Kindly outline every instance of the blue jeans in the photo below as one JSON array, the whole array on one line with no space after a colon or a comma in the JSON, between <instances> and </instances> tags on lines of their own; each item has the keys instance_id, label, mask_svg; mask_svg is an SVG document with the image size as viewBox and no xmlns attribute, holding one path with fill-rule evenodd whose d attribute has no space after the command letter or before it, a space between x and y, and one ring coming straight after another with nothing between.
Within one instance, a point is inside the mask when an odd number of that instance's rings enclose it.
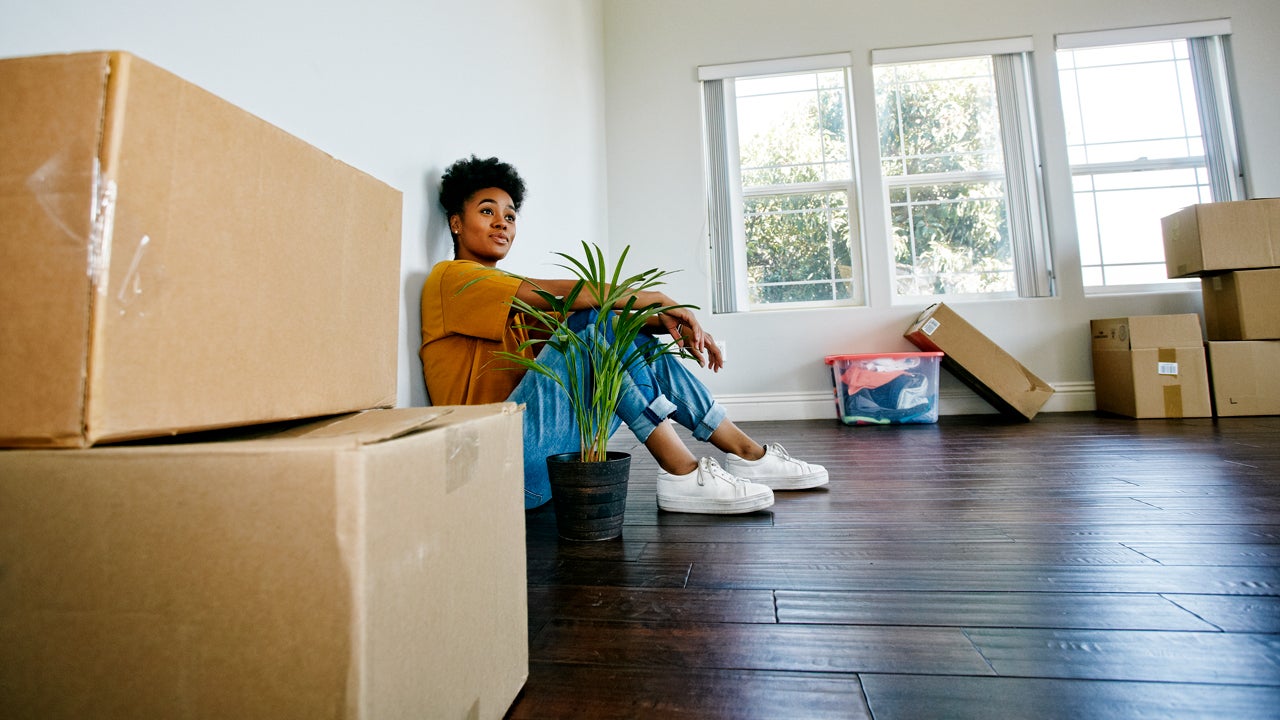
<instances>
[{"instance_id":1,"label":"blue jeans","mask_svg":"<svg viewBox=\"0 0 1280 720\"><path fill-rule=\"evenodd\" d=\"M706 441L727 413L697 377L676 356L662 354L649 364L637 363L631 369L623 387L618 410L609 430L611 434L624 422L642 444L660 423L669 417L692 431L696 439ZM525 405L523 424L525 501L526 509L537 507L552 499L546 464L547 456L580 451L580 440L576 420L565 392L550 379L529 370L507 399ZM575 312L569 324L578 333L596 334L595 318L598 310ZM538 357L539 361L558 370L562 378L567 365L565 358L550 346L544 346ZM636 340L637 345L658 343L653 337L642 336Z\"/></svg>"}]
</instances>

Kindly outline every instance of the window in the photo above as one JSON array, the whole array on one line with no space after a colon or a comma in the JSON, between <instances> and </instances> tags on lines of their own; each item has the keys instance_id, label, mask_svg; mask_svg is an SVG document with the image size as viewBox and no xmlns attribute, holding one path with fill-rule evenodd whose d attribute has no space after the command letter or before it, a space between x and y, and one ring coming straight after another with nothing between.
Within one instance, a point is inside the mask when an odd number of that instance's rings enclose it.
<instances>
[{"instance_id":1,"label":"window","mask_svg":"<svg viewBox=\"0 0 1280 720\"><path fill-rule=\"evenodd\" d=\"M1160 218L1191 204L1238 199L1243 196L1232 122L1226 72L1226 20L1205 23L1057 36L1057 61L1073 186L1084 286L1094 290L1167 283Z\"/></svg>"},{"instance_id":2,"label":"window","mask_svg":"<svg viewBox=\"0 0 1280 720\"><path fill-rule=\"evenodd\" d=\"M880 157L892 236L896 294L903 296L978 294L1043 296L1051 294L1051 276L1028 85L1029 38L1006 41L875 51L873 57Z\"/></svg>"},{"instance_id":3,"label":"window","mask_svg":"<svg viewBox=\"0 0 1280 720\"><path fill-rule=\"evenodd\" d=\"M725 312L806 304L861 304L864 298L861 253L854 249L858 233L849 106L848 55L837 55L784 61L701 68L707 136L707 159L712 253L716 287L713 297L713 311Z\"/></svg>"}]
</instances>

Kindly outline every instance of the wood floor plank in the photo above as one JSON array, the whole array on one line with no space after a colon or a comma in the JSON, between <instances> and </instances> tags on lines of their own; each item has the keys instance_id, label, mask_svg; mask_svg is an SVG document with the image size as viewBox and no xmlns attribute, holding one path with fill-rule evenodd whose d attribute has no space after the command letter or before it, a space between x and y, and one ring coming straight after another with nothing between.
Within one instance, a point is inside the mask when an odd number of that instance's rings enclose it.
<instances>
[{"instance_id":1,"label":"wood floor plank","mask_svg":"<svg viewBox=\"0 0 1280 720\"><path fill-rule=\"evenodd\" d=\"M528 584L532 587L544 585L612 585L623 587L685 587L690 567L688 563L659 563L615 562L596 560L580 560L571 558L558 561L552 567L529 569Z\"/></svg>"},{"instance_id":2,"label":"wood floor plank","mask_svg":"<svg viewBox=\"0 0 1280 720\"><path fill-rule=\"evenodd\" d=\"M990 677L954 677L883 675L863 675L862 680L868 704L876 720L987 720L994 718L1033 718L1040 720L1131 720L1138 717L1156 720L1274 720L1280 701L1280 688L1183 683L1157 683Z\"/></svg>"},{"instance_id":3,"label":"wood floor plank","mask_svg":"<svg viewBox=\"0 0 1280 720\"><path fill-rule=\"evenodd\" d=\"M1134 542L1125 546L1163 565L1266 566L1280 566L1280 544L1241 543Z\"/></svg>"},{"instance_id":4,"label":"wood floor plank","mask_svg":"<svg viewBox=\"0 0 1280 720\"><path fill-rule=\"evenodd\" d=\"M939 566L923 559L914 563L896 563L891 565L819 564L730 565L706 563L693 563L687 582L690 587L714 588L816 590L873 590L990 592L1169 593L1242 595L1280 595L1280 571L1275 568L1154 566L1129 567L1097 566L1064 567L1060 566L1032 567L969 564L965 566Z\"/></svg>"},{"instance_id":5,"label":"wood floor plank","mask_svg":"<svg viewBox=\"0 0 1280 720\"><path fill-rule=\"evenodd\" d=\"M575 666L538 662L531 664L528 688L538 688L538 692L526 691L508 716L508 720L595 720L625 718L676 720L769 720L800 717L810 720L871 720L857 675L846 674L819 674L726 670Z\"/></svg>"},{"instance_id":6,"label":"wood floor plank","mask_svg":"<svg viewBox=\"0 0 1280 720\"><path fill-rule=\"evenodd\" d=\"M529 589L529 608L541 608L561 619L616 620L636 622L763 623L777 623L773 593L766 590L728 590L668 589L588 586L542 586Z\"/></svg>"},{"instance_id":7,"label":"wood floor plank","mask_svg":"<svg viewBox=\"0 0 1280 720\"><path fill-rule=\"evenodd\" d=\"M1154 542L1175 538L1187 543L1280 543L1280 525L1244 524L1191 524L1187 523L1169 524L1069 524L1057 525L1014 523L1005 523L994 526L1003 534L1016 541L1063 542L1116 542L1129 543Z\"/></svg>"},{"instance_id":8,"label":"wood floor plank","mask_svg":"<svg viewBox=\"0 0 1280 720\"><path fill-rule=\"evenodd\" d=\"M876 672L942 674L995 674L960 630L929 628L671 623L657 624L567 620L553 620L534 638L530 653L549 663L620 666L770 670L825 673Z\"/></svg>"},{"instance_id":9,"label":"wood floor plank","mask_svg":"<svg viewBox=\"0 0 1280 720\"><path fill-rule=\"evenodd\" d=\"M1272 635L1231 633L1110 631L1051 629L975 628L965 632L997 673L1003 676L1254 685L1280 685L1280 639Z\"/></svg>"},{"instance_id":10,"label":"wood floor plank","mask_svg":"<svg viewBox=\"0 0 1280 720\"><path fill-rule=\"evenodd\" d=\"M776 594L777 618L782 623L972 627L1111 629L1189 631L1217 631L1220 627L1197 616L1195 612L1159 595L1137 594L1080 594L1058 593L862 592L858 593L778 590Z\"/></svg>"},{"instance_id":11,"label":"wood floor plank","mask_svg":"<svg viewBox=\"0 0 1280 720\"><path fill-rule=\"evenodd\" d=\"M790 544L688 543L648 543L641 554L641 559L652 562L724 563L728 564L805 562L810 563L849 563L911 561L920 559L919 547L903 543L861 542L815 542L799 547ZM967 563L1023 565L1156 565L1156 561L1138 552L1115 543L1032 544L1026 543L975 543L951 542L931 547L927 560L932 563Z\"/></svg>"},{"instance_id":12,"label":"wood floor plank","mask_svg":"<svg viewBox=\"0 0 1280 720\"><path fill-rule=\"evenodd\" d=\"M1170 594L1166 598L1226 632L1265 633L1280 634L1280 597L1272 596L1253 597L1216 595L1184 595Z\"/></svg>"}]
</instances>

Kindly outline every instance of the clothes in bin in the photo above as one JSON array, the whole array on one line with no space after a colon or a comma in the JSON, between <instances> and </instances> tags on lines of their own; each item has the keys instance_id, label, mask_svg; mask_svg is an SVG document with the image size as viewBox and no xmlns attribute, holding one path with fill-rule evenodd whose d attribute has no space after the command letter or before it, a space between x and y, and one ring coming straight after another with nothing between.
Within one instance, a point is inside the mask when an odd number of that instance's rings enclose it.
<instances>
[{"instance_id":1,"label":"clothes in bin","mask_svg":"<svg viewBox=\"0 0 1280 720\"><path fill-rule=\"evenodd\" d=\"M932 423L937 421L938 376L941 352L912 352L908 353L833 355L825 358L825 362L832 367L838 418L846 425Z\"/></svg>"}]
</instances>

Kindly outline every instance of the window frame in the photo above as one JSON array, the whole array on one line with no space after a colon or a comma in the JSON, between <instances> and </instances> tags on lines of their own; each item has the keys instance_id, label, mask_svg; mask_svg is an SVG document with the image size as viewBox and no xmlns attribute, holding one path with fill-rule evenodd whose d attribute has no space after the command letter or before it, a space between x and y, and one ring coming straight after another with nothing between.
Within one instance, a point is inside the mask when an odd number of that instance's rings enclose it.
<instances>
[{"instance_id":1,"label":"window frame","mask_svg":"<svg viewBox=\"0 0 1280 720\"><path fill-rule=\"evenodd\" d=\"M1034 91L1033 40L1029 36L1001 39L871 50L872 72L883 66L982 58L990 58L993 66L997 108L1001 118L1001 145L1003 170L966 173L945 173L940 176L952 180L995 178L1003 182L1009 229L1015 290L994 292L931 294L904 294L897 290L897 271L891 246L889 250L891 294L894 304L914 304L924 300L992 299L1051 297L1056 294L1056 284L1047 218L1047 211ZM880 161L884 208L886 216L886 242L892 243L892 223L891 188L928 183L927 175L887 176ZM879 153L879 127L875 131L875 147Z\"/></svg>"},{"instance_id":2,"label":"window frame","mask_svg":"<svg viewBox=\"0 0 1280 720\"><path fill-rule=\"evenodd\" d=\"M1072 164L1068 155L1066 173L1071 182L1072 215L1077 218L1075 181L1080 176L1094 177L1120 173L1182 169L1202 170L1209 175L1210 203L1246 198L1245 184L1246 180L1236 124L1234 83L1230 69L1230 19L1218 19L1196 22L1168 24L1055 35L1055 74L1061 74L1059 59L1061 51L1101 48L1183 40L1187 41L1196 106L1205 155L1192 157ZM1080 262L1082 292L1086 296L1198 291L1199 283L1195 280L1172 279L1167 282L1093 285L1086 282L1084 260L1082 252ZM1099 268L1105 277L1107 265L1104 261ZM1077 227L1076 242L1081 241Z\"/></svg>"},{"instance_id":3,"label":"window frame","mask_svg":"<svg viewBox=\"0 0 1280 720\"><path fill-rule=\"evenodd\" d=\"M850 52L705 66L697 68L703 92L704 148L707 182L711 268L713 278L712 313L761 312L833 307L862 307L868 304L865 246L857 156L859 139L854 124ZM841 72L849 169L848 179L817 182L744 187L741 176L735 80L750 79L824 72ZM822 192L843 192L847 196L852 296L848 299L770 303L751 303L748 290L745 215L746 197Z\"/></svg>"}]
</instances>

